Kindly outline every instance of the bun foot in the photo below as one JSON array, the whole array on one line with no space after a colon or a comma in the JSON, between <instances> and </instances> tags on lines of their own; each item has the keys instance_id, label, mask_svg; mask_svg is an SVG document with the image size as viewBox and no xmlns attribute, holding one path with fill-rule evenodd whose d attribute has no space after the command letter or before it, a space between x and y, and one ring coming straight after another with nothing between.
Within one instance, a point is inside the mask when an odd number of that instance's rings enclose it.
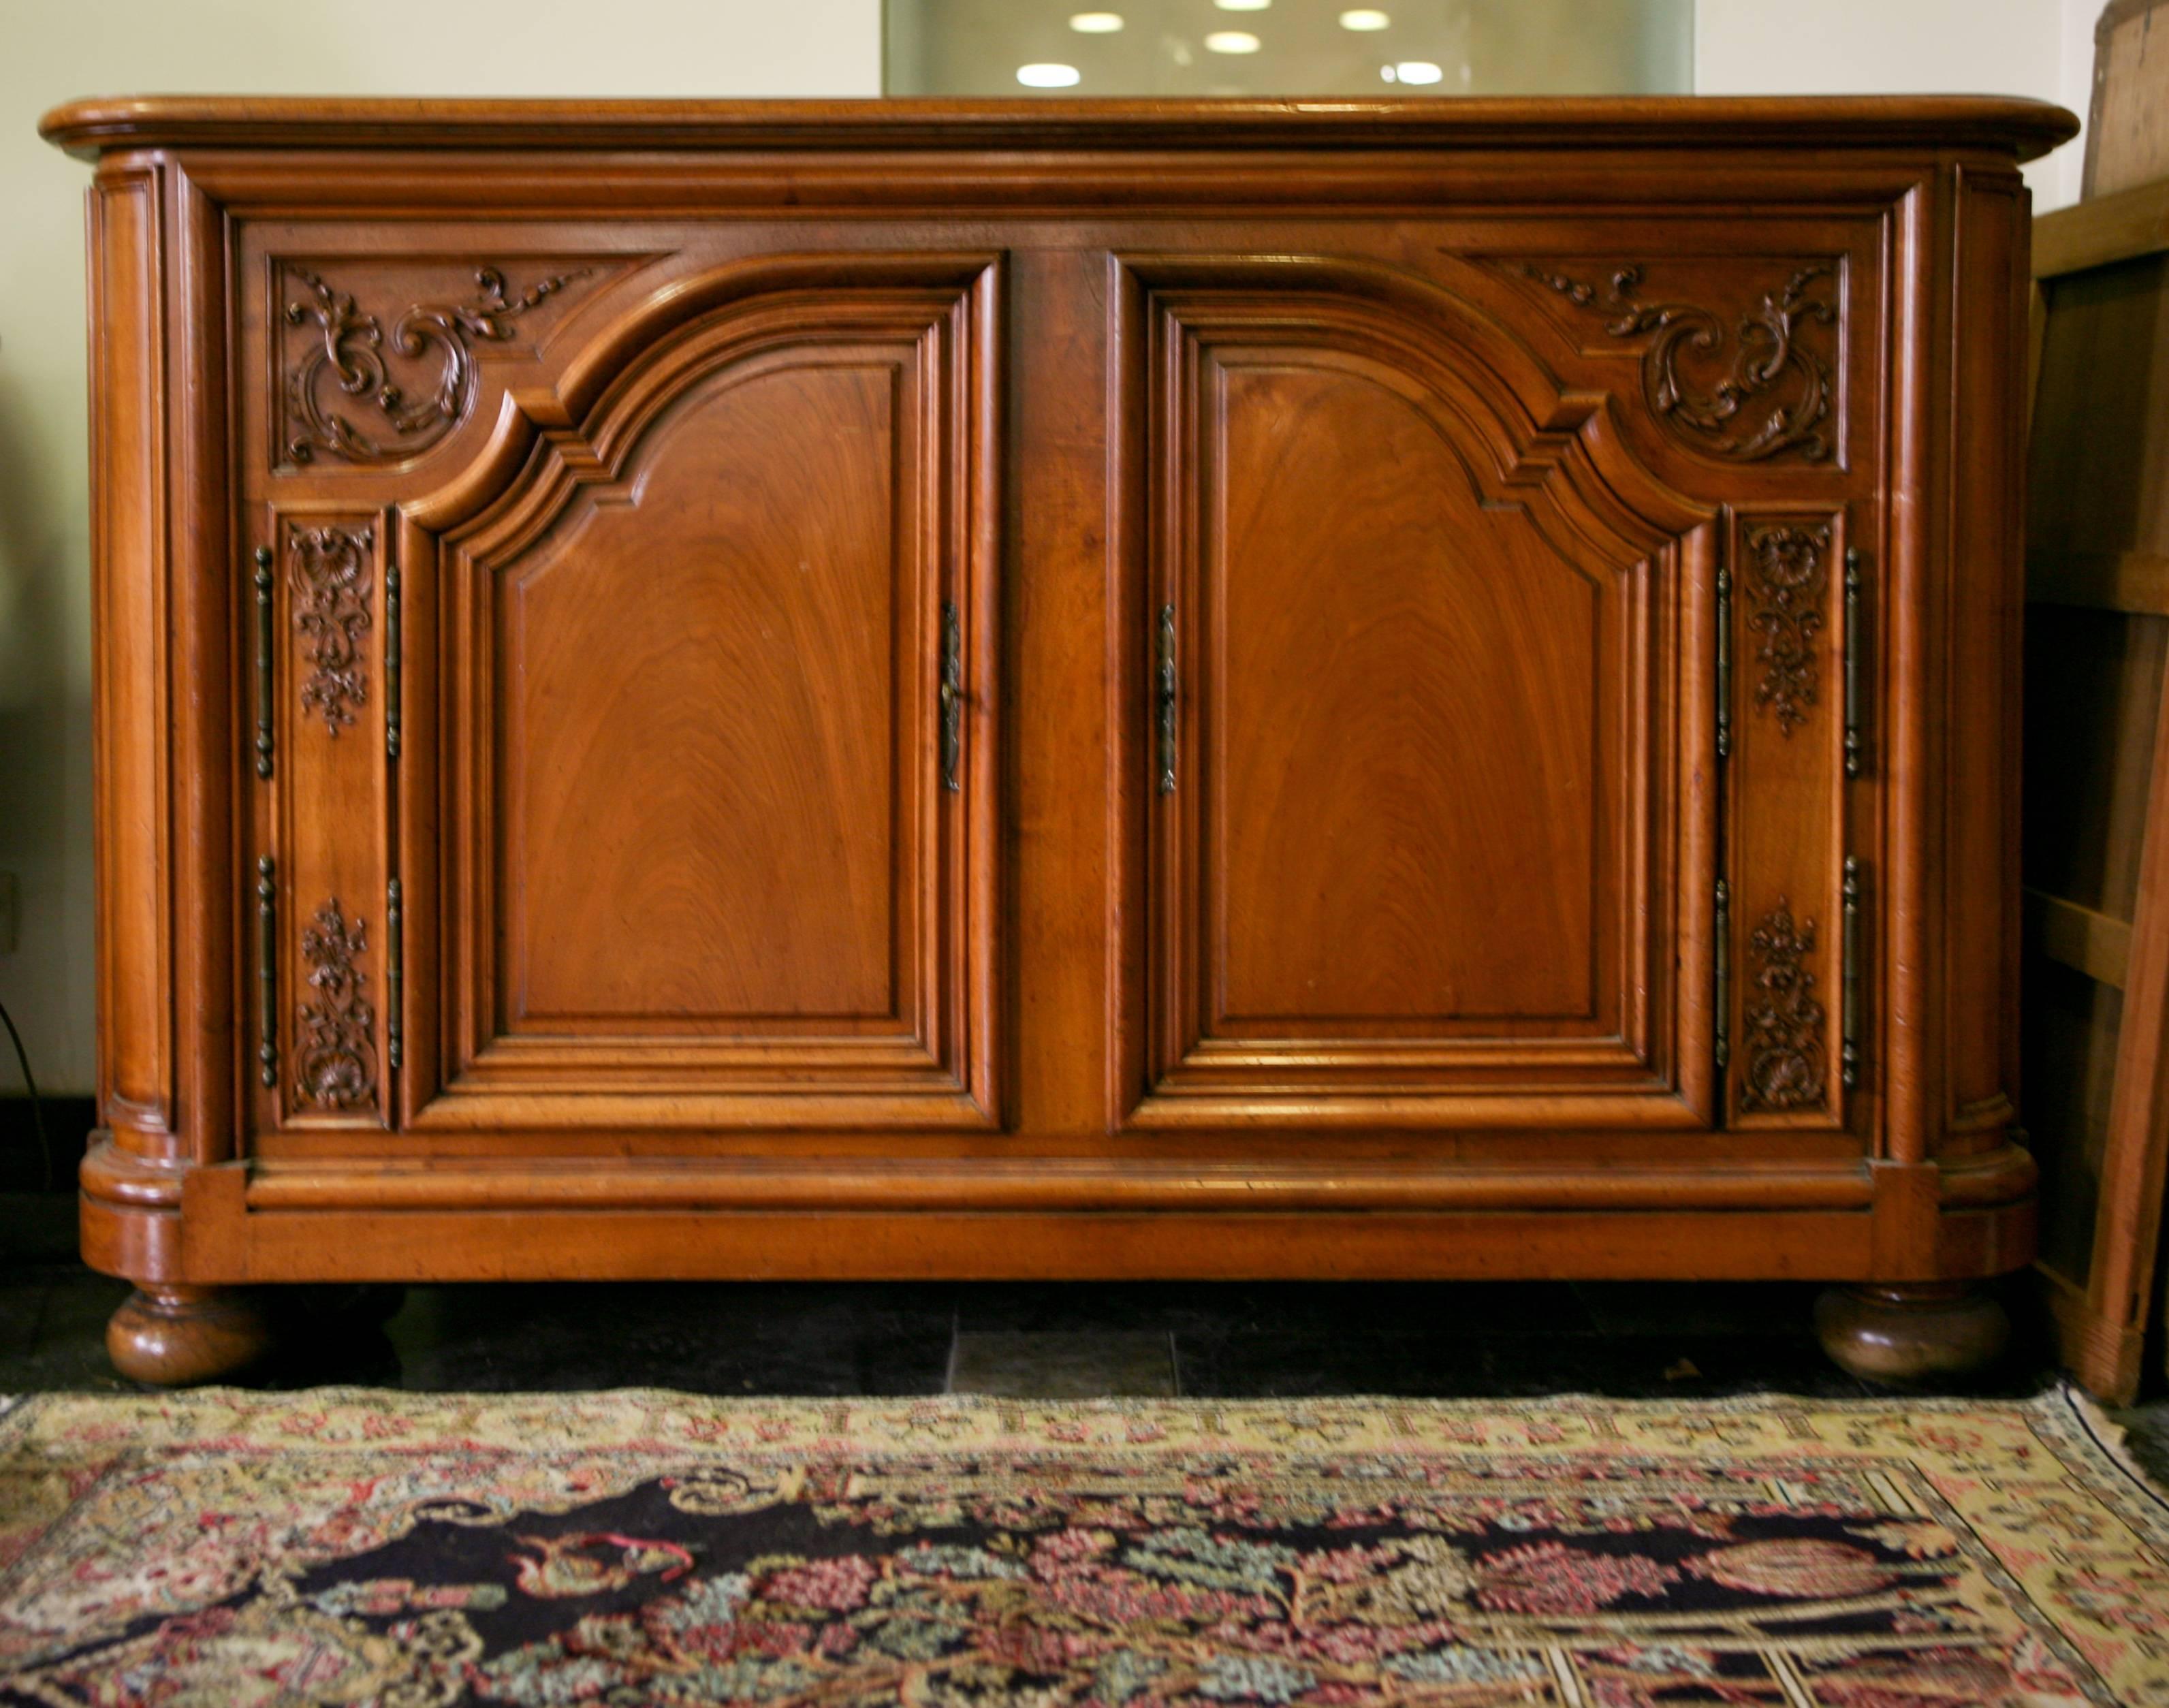
<instances>
[{"instance_id":1,"label":"bun foot","mask_svg":"<svg viewBox=\"0 0 2169 1708\"><path fill-rule=\"evenodd\" d=\"M1815 1313L1818 1337L1827 1356L1857 1378L1900 1387L1927 1386L1976 1376L1994 1364L2009 1345L2010 1321L2001 1305L1978 1289L1964 1283L1915 1283L1831 1289L1819 1296Z\"/></svg>"},{"instance_id":2,"label":"bun foot","mask_svg":"<svg viewBox=\"0 0 2169 1708\"><path fill-rule=\"evenodd\" d=\"M120 1307L109 1323L105 1342L110 1360L120 1374L136 1381L163 1386L185 1386L217 1380L242 1373L264 1361L274 1346L271 1323L260 1300L248 1292L230 1289L161 1285L139 1289Z\"/></svg>"}]
</instances>

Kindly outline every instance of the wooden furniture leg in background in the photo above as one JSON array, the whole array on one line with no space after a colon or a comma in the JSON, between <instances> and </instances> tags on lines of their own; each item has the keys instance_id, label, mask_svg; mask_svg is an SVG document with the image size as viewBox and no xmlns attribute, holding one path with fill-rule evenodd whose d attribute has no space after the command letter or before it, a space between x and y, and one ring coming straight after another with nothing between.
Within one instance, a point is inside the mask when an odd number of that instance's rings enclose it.
<instances>
[{"instance_id":1,"label":"wooden furniture leg in background","mask_svg":"<svg viewBox=\"0 0 2169 1708\"><path fill-rule=\"evenodd\" d=\"M2092 1262L2083 1295L2052 1290L2051 1300L2066 1361L2086 1387L2104 1399L2126 1403L2137 1396L2163 1209L2165 1162L2169 1162L2169 682L2165 684L2156 723L2136 903L2123 985L2123 1005L2097 1210Z\"/></svg>"},{"instance_id":2,"label":"wooden furniture leg in background","mask_svg":"<svg viewBox=\"0 0 2169 1708\"><path fill-rule=\"evenodd\" d=\"M2169 535L2162 530L2162 455L2169 440L2169 382L2159 353L2169 344L2169 182L2156 182L2044 216L2035 222L2036 345L2028 552L2026 899L2027 1118L2042 1170L2042 1254L2037 1264L2062 1359L2098 1398L2123 1403L2139 1393L2169 1152Z\"/></svg>"}]
</instances>

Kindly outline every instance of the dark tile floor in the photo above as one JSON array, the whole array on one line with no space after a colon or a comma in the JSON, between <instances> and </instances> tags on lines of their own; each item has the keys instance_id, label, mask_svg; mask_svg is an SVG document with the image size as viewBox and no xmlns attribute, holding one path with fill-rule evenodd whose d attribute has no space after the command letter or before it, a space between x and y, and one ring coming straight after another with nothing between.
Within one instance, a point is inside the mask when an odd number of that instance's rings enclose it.
<instances>
[{"instance_id":1,"label":"dark tile floor","mask_svg":"<svg viewBox=\"0 0 2169 1708\"><path fill-rule=\"evenodd\" d=\"M400 1295L329 1289L300 1294L312 1312L289 1354L254 1379L266 1387L349 1382L423 1390L517 1391L652 1385L711 1393L917 1395L957 1391L1070 1397L1097 1394L1293 1398L1351 1393L1480 1397L1583 1391L1626 1397L1719 1396L1768 1390L1842 1397L1869 1391L1824 1359L1809 1326L1815 1287L1787 1284L539 1284L412 1286ZM73 1199L64 1195L0 1195L0 1391L124 1389L104 1358L103 1326L127 1287L85 1269L74 1256ZM2018 1396L2054 1380L2037 1336L2021 1331L2018 1348L1978 1391ZM2169 1404L2133 1413L2148 1455L2169 1471Z\"/></svg>"}]
</instances>

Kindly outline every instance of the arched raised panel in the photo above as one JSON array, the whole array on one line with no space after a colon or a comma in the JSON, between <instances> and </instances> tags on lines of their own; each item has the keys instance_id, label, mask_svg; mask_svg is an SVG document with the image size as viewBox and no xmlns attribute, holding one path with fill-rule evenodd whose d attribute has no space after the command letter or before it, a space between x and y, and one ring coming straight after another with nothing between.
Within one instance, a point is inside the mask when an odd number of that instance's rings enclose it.
<instances>
[{"instance_id":1,"label":"arched raised panel","mask_svg":"<svg viewBox=\"0 0 2169 1708\"><path fill-rule=\"evenodd\" d=\"M917 454L893 402L914 384L908 353L831 350L721 370L678 396L648 429L620 483L583 488L546 535L496 571L501 963L501 1025L513 1036L590 1027L695 1035L732 1022L787 1028L832 1023L912 1037L915 966L897 949L912 933L922 791L910 787L916 723L903 699L916 642L914 565L894 544L918 532L913 493L893 478Z\"/></svg>"},{"instance_id":2,"label":"arched raised panel","mask_svg":"<svg viewBox=\"0 0 2169 1708\"><path fill-rule=\"evenodd\" d=\"M441 980L444 1054L411 1125L711 1126L983 1125L994 1118L994 636L991 264L935 258L882 273L874 265L796 264L787 281L738 279L678 291L601 336L611 359L566 388L594 399L572 428L509 421L535 440L507 482L435 538L441 636L437 760L467 810L446 823Z\"/></svg>"},{"instance_id":3,"label":"arched raised panel","mask_svg":"<svg viewBox=\"0 0 2169 1708\"><path fill-rule=\"evenodd\" d=\"M1617 815L1599 779L1618 768L1618 621L1601 577L1565 557L1516 507L1487 509L1447 437L1420 407L1360 364L1264 350L1207 360L1205 496L1192 601L1204 617L1193 675L1203 814L1201 875L1212 904L1204 926L1207 1038L1230 1028L1458 1028L1496 1018L1607 1023L1596 984L1603 949L1597 869L1618 859ZM1467 928L1472 918L1496 921L1511 951Z\"/></svg>"},{"instance_id":4,"label":"arched raised panel","mask_svg":"<svg viewBox=\"0 0 2169 1708\"><path fill-rule=\"evenodd\" d=\"M1119 619L1155 667L1124 713L1143 735L1118 782L1138 825L1132 983L1117 1026L1115 1118L1127 1124L1708 1125L1713 1118L1708 931L1713 825L1705 653L1711 628L1708 519L1624 458L1595 400L1563 394L1527 350L1479 312L1426 287L1321 261L1261 277L1256 263L1141 262L1121 306L1140 434L1123 464L1141 546Z\"/></svg>"}]
</instances>

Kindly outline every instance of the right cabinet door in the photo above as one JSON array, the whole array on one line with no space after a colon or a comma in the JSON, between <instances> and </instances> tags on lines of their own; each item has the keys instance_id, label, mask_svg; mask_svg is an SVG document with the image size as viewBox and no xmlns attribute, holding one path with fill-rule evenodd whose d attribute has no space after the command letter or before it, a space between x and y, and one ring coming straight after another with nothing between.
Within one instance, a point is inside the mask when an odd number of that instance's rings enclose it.
<instances>
[{"instance_id":1,"label":"right cabinet door","mask_svg":"<svg viewBox=\"0 0 2169 1708\"><path fill-rule=\"evenodd\" d=\"M1127 818L1133 851L1127 1001L1117 1038L1116 1119L1127 1125L1707 1129L1718 1124L1714 671L1720 530L1599 435L1572 432L1574 407L1488 318L1419 282L1334 263L1175 261L1127 266L1120 341L1130 363L1129 595L1122 603Z\"/></svg>"}]
</instances>

